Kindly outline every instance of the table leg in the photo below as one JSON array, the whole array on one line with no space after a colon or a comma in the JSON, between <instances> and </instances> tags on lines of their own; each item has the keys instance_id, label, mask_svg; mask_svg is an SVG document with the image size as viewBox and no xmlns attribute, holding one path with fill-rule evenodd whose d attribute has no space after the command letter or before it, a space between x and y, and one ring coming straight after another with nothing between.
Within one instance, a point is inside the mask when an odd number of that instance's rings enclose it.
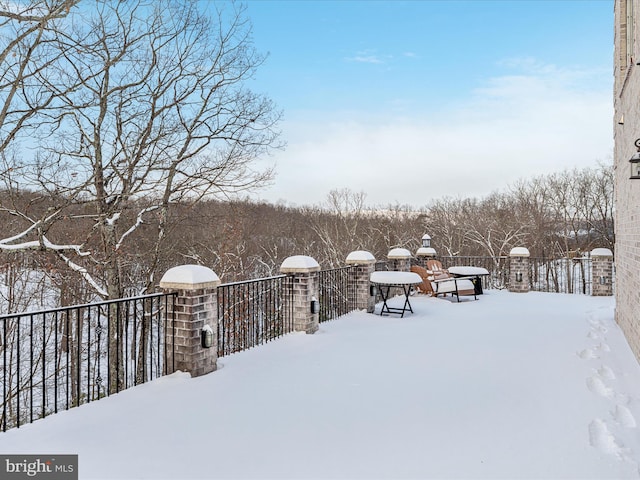
<instances>
[{"instance_id":1,"label":"table leg","mask_svg":"<svg viewBox=\"0 0 640 480\"><path fill-rule=\"evenodd\" d=\"M380 314L382 316L385 312L390 314L391 312L387 303L387 300L389 296L390 289L391 288L387 286L385 290L385 286L380 285L379 287L380 295L383 301L383 303Z\"/></svg>"},{"instance_id":2,"label":"table leg","mask_svg":"<svg viewBox=\"0 0 640 480\"><path fill-rule=\"evenodd\" d=\"M402 319L404 315L404 314L408 307L409 311L413 314L413 311L409 301L409 295L411 290L411 286L409 285L404 285L403 288L405 296L405 302L403 306L401 317Z\"/></svg>"}]
</instances>

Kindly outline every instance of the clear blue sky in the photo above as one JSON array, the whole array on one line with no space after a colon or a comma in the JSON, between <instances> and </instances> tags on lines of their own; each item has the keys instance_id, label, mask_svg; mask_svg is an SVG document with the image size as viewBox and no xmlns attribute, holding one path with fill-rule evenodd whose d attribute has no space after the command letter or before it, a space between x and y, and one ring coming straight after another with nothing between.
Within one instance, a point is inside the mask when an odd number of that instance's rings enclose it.
<instances>
[{"instance_id":1,"label":"clear blue sky","mask_svg":"<svg viewBox=\"0 0 640 480\"><path fill-rule=\"evenodd\" d=\"M289 145L266 161L276 162L277 180L254 197L300 205L322 203L331 189L342 188L366 192L368 204L382 205L400 203L419 207L440 196L480 196L505 188L520 178L612 161L613 0L329 1L286 1L250 0L246 3L257 50L270 55L250 87L271 97L284 112L283 138Z\"/></svg>"}]
</instances>

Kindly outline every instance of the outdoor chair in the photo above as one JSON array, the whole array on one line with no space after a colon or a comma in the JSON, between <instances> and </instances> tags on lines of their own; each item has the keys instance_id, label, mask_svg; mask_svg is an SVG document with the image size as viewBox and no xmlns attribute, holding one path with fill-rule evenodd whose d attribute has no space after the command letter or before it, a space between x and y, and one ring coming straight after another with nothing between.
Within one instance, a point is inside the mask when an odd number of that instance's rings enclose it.
<instances>
[{"instance_id":1,"label":"outdoor chair","mask_svg":"<svg viewBox=\"0 0 640 480\"><path fill-rule=\"evenodd\" d=\"M449 272L445 269L444 269L440 261L439 260L431 259L433 260L428 260L426 263L426 270L431 274L435 274L435 275Z\"/></svg>"},{"instance_id":2,"label":"outdoor chair","mask_svg":"<svg viewBox=\"0 0 640 480\"><path fill-rule=\"evenodd\" d=\"M411 266L410 270L415 273L419 274L422 279L422 283L417 285L418 291L421 293L431 296L435 296L431 283L430 276L428 272L424 267L416 266Z\"/></svg>"},{"instance_id":3,"label":"outdoor chair","mask_svg":"<svg viewBox=\"0 0 640 480\"><path fill-rule=\"evenodd\" d=\"M412 266L411 271L419 274L424 281L417 285L419 291L428 295L437 297L441 295L445 297L449 294L456 297L457 301L460 302L460 296L473 295L477 301L476 290L471 277L454 277L444 270L440 267L439 274L419 266Z\"/></svg>"}]
</instances>

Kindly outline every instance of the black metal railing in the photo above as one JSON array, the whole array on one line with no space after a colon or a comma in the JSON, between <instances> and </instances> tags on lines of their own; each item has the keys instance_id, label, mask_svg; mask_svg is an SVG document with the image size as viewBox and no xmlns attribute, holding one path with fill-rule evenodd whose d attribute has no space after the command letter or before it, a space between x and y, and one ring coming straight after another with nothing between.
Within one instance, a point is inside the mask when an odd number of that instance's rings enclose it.
<instances>
[{"instance_id":1,"label":"black metal railing","mask_svg":"<svg viewBox=\"0 0 640 480\"><path fill-rule=\"evenodd\" d=\"M319 315L319 322L323 322L331 320L355 310L355 285L351 280L351 272L354 267L348 266L333 269L321 270L318 275L319 289L319 302L320 306Z\"/></svg>"},{"instance_id":2,"label":"black metal railing","mask_svg":"<svg viewBox=\"0 0 640 480\"><path fill-rule=\"evenodd\" d=\"M530 268L529 275L531 290L536 291L590 295L592 284L592 262L591 258L582 256L583 257L550 259L544 258L530 258L529 264Z\"/></svg>"},{"instance_id":3,"label":"black metal railing","mask_svg":"<svg viewBox=\"0 0 640 480\"><path fill-rule=\"evenodd\" d=\"M165 337L173 331L173 319L167 319L168 303L174 302L175 294L154 294L142 296L19 314L0 315L0 360L2 400L0 426L3 431L29 423L53 413L93 401L168 373Z\"/></svg>"},{"instance_id":4,"label":"black metal railing","mask_svg":"<svg viewBox=\"0 0 640 480\"><path fill-rule=\"evenodd\" d=\"M581 294L590 295L592 283L592 260L588 255L574 258L550 258L529 257L529 277L530 287L532 291ZM482 278L484 289L503 289L509 287L510 258L506 256L495 257L481 256L444 256L439 258L444 268L461 265L473 266L486 268L489 272L489 276Z\"/></svg>"},{"instance_id":5,"label":"black metal railing","mask_svg":"<svg viewBox=\"0 0 640 480\"><path fill-rule=\"evenodd\" d=\"M254 280L224 284L218 287L217 292L218 318L218 356L220 357L257 346L291 332L293 328L291 311L292 305L292 286L286 275L277 276Z\"/></svg>"},{"instance_id":6,"label":"black metal railing","mask_svg":"<svg viewBox=\"0 0 640 480\"><path fill-rule=\"evenodd\" d=\"M508 287L509 271L509 257L505 256L494 257L484 256L444 256L438 258L445 269L454 266L458 266L462 265L467 266L481 267L486 269L490 275L481 277L483 289L503 289Z\"/></svg>"}]
</instances>

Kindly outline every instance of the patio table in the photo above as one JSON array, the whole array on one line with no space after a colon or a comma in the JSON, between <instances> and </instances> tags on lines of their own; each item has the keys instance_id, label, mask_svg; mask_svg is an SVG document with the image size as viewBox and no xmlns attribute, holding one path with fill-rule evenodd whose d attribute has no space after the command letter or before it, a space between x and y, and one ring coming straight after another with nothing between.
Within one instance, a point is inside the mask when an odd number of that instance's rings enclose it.
<instances>
[{"instance_id":1,"label":"patio table","mask_svg":"<svg viewBox=\"0 0 640 480\"><path fill-rule=\"evenodd\" d=\"M476 294L483 294L482 283L481 276L489 276L489 271L483 267L465 266L452 266L447 269L450 274L456 277L460 277L465 276L470 277L474 277L473 282Z\"/></svg>"},{"instance_id":2,"label":"patio table","mask_svg":"<svg viewBox=\"0 0 640 480\"><path fill-rule=\"evenodd\" d=\"M382 309L380 313L381 317L385 313L400 313L402 318L407 310L413 313L413 311L409 301L409 297L412 286L422 283L422 279L417 273L411 272L385 271L377 271L370 274L370 282L377 287L383 301ZM387 302L392 288L401 288L405 296L405 300L402 308L390 307Z\"/></svg>"}]
</instances>

